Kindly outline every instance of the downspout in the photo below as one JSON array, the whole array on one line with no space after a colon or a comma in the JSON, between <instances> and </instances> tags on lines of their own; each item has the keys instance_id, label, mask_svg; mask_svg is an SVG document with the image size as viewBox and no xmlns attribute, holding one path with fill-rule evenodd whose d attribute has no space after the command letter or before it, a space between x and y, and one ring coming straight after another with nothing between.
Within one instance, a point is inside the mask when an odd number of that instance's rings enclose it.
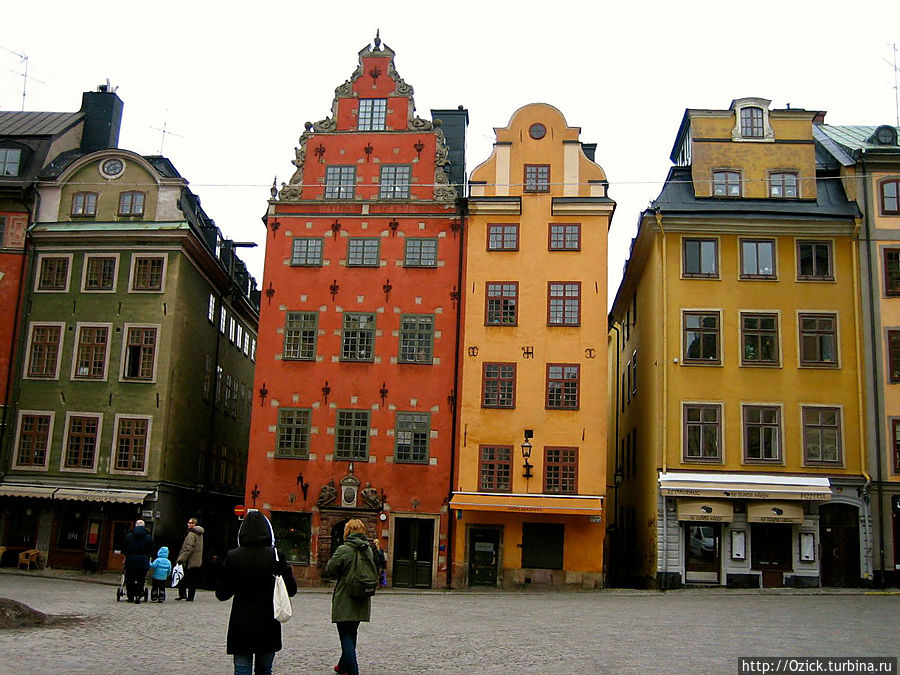
<instances>
[{"instance_id":1,"label":"downspout","mask_svg":"<svg viewBox=\"0 0 900 675\"><path fill-rule=\"evenodd\" d=\"M876 305L875 289L873 279L873 267L871 245L871 225L873 220L868 187L867 171L864 155L860 159L865 206L866 232L865 238L867 253L867 273L872 329L870 333L872 354L873 398L875 413L875 420L876 490L878 502L879 562L879 572L877 582L880 587L884 582L884 566L885 562L884 543L885 538L883 509L882 442L881 426L883 422L882 417L882 406L880 392L880 369L878 364L877 351L879 336L875 329ZM876 255L878 254L876 242Z\"/></svg>"},{"instance_id":2,"label":"downspout","mask_svg":"<svg viewBox=\"0 0 900 675\"><path fill-rule=\"evenodd\" d=\"M667 448L666 444L668 429L668 380L667 376L668 358L666 350L668 348L667 311L667 250L666 233L663 226L661 211L657 207L654 214L657 226L661 234L661 313L661 343L662 347L659 352L662 361L660 371L662 399L661 401L662 417L661 434L657 445L662 455L662 461L657 464L662 466L662 474L667 473ZM663 560L663 573L662 586L665 591L668 587L668 552L669 548L668 531L667 498L662 494Z\"/></svg>"},{"instance_id":3,"label":"downspout","mask_svg":"<svg viewBox=\"0 0 900 675\"><path fill-rule=\"evenodd\" d=\"M451 482L448 494L447 567L447 587L452 588L455 523L453 510L448 507L453 495L453 487L457 484L456 477L456 463L458 420L458 412L460 380L459 380L461 357L460 353L463 330L461 322L462 318L463 287L462 283L467 203L464 198L457 198L457 216L459 220L459 245L457 283L458 297L456 303L456 327L452 405L450 468L449 473Z\"/></svg>"},{"instance_id":4,"label":"downspout","mask_svg":"<svg viewBox=\"0 0 900 675\"><path fill-rule=\"evenodd\" d=\"M7 372L7 378L2 418L0 422L0 447L9 447L11 456L14 451L12 437L7 445L2 442L8 435L9 414L13 399L13 383L19 381L14 376L17 367L16 354L22 354L21 346L17 350L16 343L24 333L24 316L19 320L22 303L33 271L33 258L29 244L31 238L30 225L26 227L20 266L19 279L21 286L17 295L14 313L13 332L10 341L10 351ZM35 190L31 213L31 224L36 223L40 204L40 193ZM12 466L12 462L1 461L0 466L0 478L6 474L2 467ZM28 278L24 277L28 261Z\"/></svg>"},{"instance_id":5,"label":"downspout","mask_svg":"<svg viewBox=\"0 0 900 675\"><path fill-rule=\"evenodd\" d=\"M614 537L616 544L615 556L617 564L620 557L622 542L620 531L620 525L618 515L618 500L619 484L615 477L618 475L620 464L619 443L620 405L620 356L621 352L620 341L621 334L618 325L614 322L610 328L616 332L616 353L615 376L614 380L615 386L615 397L614 454L615 459L614 466L614 478L613 482L614 498L613 515L614 513L616 526Z\"/></svg>"},{"instance_id":6,"label":"downspout","mask_svg":"<svg viewBox=\"0 0 900 675\"><path fill-rule=\"evenodd\" d=\"M853 289L854 315L857 367L857 402L860 420L864 420L864 384L863 379L864 361L862 352L861 331L860 326L862 319L859 297L859 264L857 247L861 220L857 218L851 240L851 250ZM867 471L867 456L865 438L865 424L859 424L859 445L861 452L861 472L866 477L866 482L862 489L865 512L864 523L865 551L872 551L872 544L870 515L870 507L868 495L871 478ZM867 579L871 578L870 572L866 568L863 578Z\"/></svg>"}]
</instances>

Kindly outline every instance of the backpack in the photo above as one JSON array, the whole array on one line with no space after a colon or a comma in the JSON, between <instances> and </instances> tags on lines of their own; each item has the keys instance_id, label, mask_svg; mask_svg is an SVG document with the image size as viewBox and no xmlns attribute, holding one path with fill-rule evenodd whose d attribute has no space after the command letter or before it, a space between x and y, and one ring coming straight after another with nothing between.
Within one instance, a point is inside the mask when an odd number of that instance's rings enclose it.
<instances>
[{"instance_id":1,"label":"backpack","mask_svg":"<svg viewBox=\"0 0 900 675\"><path fill-rule=\"evenodd\" d=\"M375 594L378 583L379 574L372 559L369 555L361 555L361 549L356 549L356 553L351 561L344 578L346 591L351 598L359 600L369 598Z\"/></svg>"}]
</instances>

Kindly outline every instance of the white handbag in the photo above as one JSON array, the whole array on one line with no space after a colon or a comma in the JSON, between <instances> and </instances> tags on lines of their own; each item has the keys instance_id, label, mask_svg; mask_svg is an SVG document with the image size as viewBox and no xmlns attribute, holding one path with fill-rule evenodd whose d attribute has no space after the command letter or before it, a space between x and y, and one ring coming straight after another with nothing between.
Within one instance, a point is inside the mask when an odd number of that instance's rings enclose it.
<instances>
[{"instance_id":1,"label":"white handbag","mask_svg":"<svg viewBox=\"0 0 900 675\"><path fill-rule=\"evenodd\" d=\"M281 575L274 575L275 581L273 593L273 600L274 618L284 624L292 618L292 608L290 598L287 592L284 580ZM278 562L278 554L276 548L275 553L275 558Z\"/></svg>"}]
</instances>

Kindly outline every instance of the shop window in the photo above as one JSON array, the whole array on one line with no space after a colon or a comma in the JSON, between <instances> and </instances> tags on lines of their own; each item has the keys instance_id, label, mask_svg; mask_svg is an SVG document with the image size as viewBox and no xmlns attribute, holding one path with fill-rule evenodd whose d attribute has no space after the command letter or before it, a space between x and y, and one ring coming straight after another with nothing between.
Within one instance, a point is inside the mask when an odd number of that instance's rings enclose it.
<instances>
[{"instance_id":1,"label":"shop window","mask_svg":"<svg viewBox=\"0 0 900 675\"><path fill-rule=\"evenodd\" d=\"M85 525L85 520L81 511L75 508L71 509L63 509L60 516L57 542L60 549L75 550L82 550L84 545Z\"/></svg>"},{"instance_id":2,"label":"shop window","mask_svg":"<svg viewBox=\"0 0 900 675\"><path fill-rule=\"evenodd\" d=\"M565 524L553 523L526 523L522 524L522 569L552 569L559 570L563 569L563 559L565 535Z\"/></svg>"},{"instance_id":3,"label":"shop window","mask_svg":"<svg viewBox=\"0 0 900 675\"><path fill-rule=\"evenodd\" d=\"M275 538L279 549L284 555L288 563L301 565L310 565L310 558L312 514L306 513L271 511L270 520Z\"/></svg>"}]
</instances>

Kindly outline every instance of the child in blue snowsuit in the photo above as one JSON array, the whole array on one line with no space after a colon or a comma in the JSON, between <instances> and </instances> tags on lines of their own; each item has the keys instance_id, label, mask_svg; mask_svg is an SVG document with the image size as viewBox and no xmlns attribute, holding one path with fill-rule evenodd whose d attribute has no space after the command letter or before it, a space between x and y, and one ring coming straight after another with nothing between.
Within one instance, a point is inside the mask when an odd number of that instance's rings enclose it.
<instances>
[{"instance_id":1,"label":"child in blue snowsuit","mask_svg":"<svg viewBox=\"0 0 900 675\"><path fill-rule=\"evenodd\" d=\"M172 568L172 564L168 558L169 550L164 546L159 549L156 559L149 564L152 571L151 590L151 601L161 603L165 601L166 597L166 585Z\"/></svg>"}]
</instances>

